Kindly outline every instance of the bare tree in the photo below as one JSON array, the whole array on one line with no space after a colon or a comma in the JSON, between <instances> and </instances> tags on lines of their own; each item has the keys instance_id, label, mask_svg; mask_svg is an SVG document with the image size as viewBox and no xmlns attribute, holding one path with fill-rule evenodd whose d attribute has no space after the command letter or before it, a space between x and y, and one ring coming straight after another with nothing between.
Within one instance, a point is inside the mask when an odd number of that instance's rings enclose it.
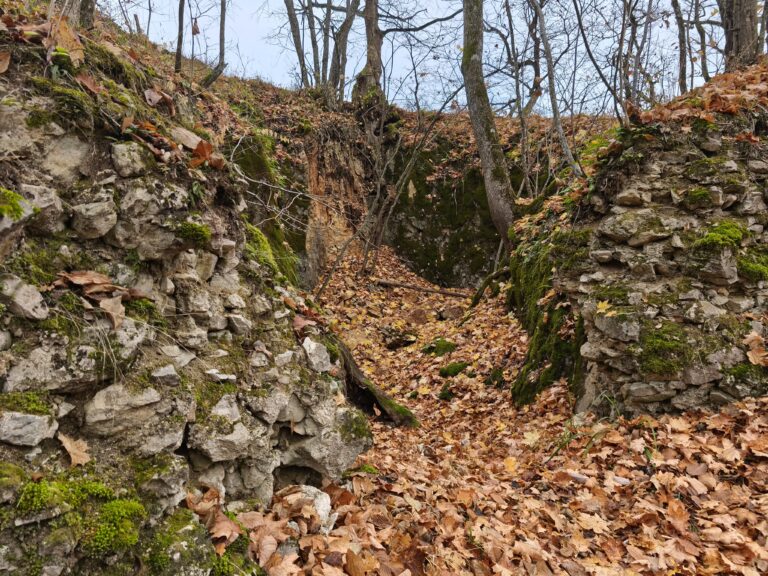
<instances>
[{"instance_id":1,"label":"bare tree","mask_svg":"<svg viewBox=\"0 0 768 576\"><path fill-rule=\"evenodd\" d=\"M464 18L464 50L462 60L462 70L470 119L478 149L491 216L495 226L502 238L506 238L508 230L514 219L513 209L515 194L511 184L504 154L496 127L494 114L490 104L483 69L483 47L484 43L483 8L483 0L463 0Z\"/></svg>"},{"instance_id":2,"label":"bare tree","mask_svg":"<svg viewBox=\"0 0 768 576\"><path fill-rule=\"evenodd\" d=\"M678 83L681 95L688 91L687 77L687 69L688 57L687 52L688 38L687 31L682 10L680 4L680 0L671 0L676 22L678 33L678 49L679 53L678 76Z\"/></svg>"},{"instance_id":3,"label":"bare tree","mask_svg":"<svg viewBox=\"0 0 768 576\"><path fill-rule=\"evenodd\" d=\"M180 74L182 67L183 44L184 36L185 0L179 0L178 15L178 25L177 40L174 71Z\"/></svg>"}]
</instances>

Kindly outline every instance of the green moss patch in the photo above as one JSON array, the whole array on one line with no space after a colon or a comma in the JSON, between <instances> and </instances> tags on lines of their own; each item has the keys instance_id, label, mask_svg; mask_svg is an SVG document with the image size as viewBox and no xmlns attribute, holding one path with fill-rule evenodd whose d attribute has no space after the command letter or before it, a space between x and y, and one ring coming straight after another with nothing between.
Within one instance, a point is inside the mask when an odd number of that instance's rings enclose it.
<instances>
[{"instance_id":1,"label":"green moss patch","mask_svg":"<svg viewBox=\"0 0 768 576\"><path fill-rule=\"evenodd\" d=\"M453 392L449 383L445 383L442 387L438 395L438 399L445 401L451 401L455 396Z\"/></svg>"},{"instance_id":2,"label":"green moss patch","mask_svg":"<svg viewBox=\"0 0 768 576\"><path fill-rule=\"evenodd\" d=\"M446 355L452 352L457 348L456 344L440 337L423 347L421 351L426 354L431 354L438 357Z\"/></svg>"},{"instance_id":3,"label":"green moss patch","mask_svg":"<svg viewBox=\"0 0 768 576\"><path fill-rule=\"evenodd\" d=\"M737 249L747 234L746 228L740 223L734 220L722 220L708 228L704 235L693 243L692 248L694 251L705 252L715 252L726 248Z\"/></svg>"},{"instance_id":4,"label":"green moss patch","mask_svg":"<svg viewBox=\"0 0 768 576\"><path fill-rule=\"evenodd\" d=\"M0 217L8 218L14 221L21 219L24 214L23 204L24 198L12 191L2 187L0 187Z\"/></svg>"},{"instance_id":5,"label":"green moss patch","mask_svg":"<svg viewBox=\"0 0 768 576\"><path fill-rule=\"evenodd\" d=\"M701 187L695 187L686 191L683 196L683 202L686 207L690 209L697 209L708 208L712 206L712 197L710 192L708 189Z\"/></svg>"},{"instance_id":6,"label":"green moss patch","mask_svg":"<svg viewBox=\"0 0 768 576\"><path fill-rule=\"evenodd\" d=\"M97 516L89 520L82 543L83 548L87 555L94 557L102 557L124 551L136 545L139 539L139 530L146 515L146 511L143 505L136 500L118 499L106 503L101 507Z\"/></svg>"},{"instance_id":7,"label":"green moss patch","mask_svg":"<svg viewBox=\"0 0 768 576\"><path fill-rule=\"evenodd\" d=\"M445 366L440 369L439 374L441 377L446 378L454 377L463 372L470 364L466 362L454 362Z\"/></svg>"},{"instance_id":8,"label":"green moss patch","mask_svg":"<svg viewBox=\"0 0 768 576\"><path fill-rule=\"evenodd\" d=\"M212 233L210 227L206 225L190 221L185 221L178 224L175 230L176 236L195 247L204 249L208 247L212 238Z\"/></svg>"},{"instance_id":9,"label":"green moss patch","mask_svg":"<svg viewBox=\"0 0 768 576\"><path fill-rule=\"evenodd\" d=\"M739 275L749 281L755 283L762 281L768 281L768 247L758 247L749 250L737 259L738 271Z\"/></svg>"},{"instance_id":10,"label":"green moss patch","mask_svg":"<svg viewBox=\"0 0 768 576\"><path fill-rule=\"evenodd\" d=\"M638 357L641 371L646 375L674 376L693 361L693 349L688 340L687 333L681 325L671 321L663 321L660 327L651 322L647 322L642 326L640 338L640 351Z\"/></svg>"},{"instance_id":11,"label":"green moss patch","mask_svg":"<svg viewBox=\"0 0 768 576\"><path fill-rule=\"evenodd\" d=\"M40 415L52 415L52 405L49 399L45 393L33 392L11 392L0 394L0 412L9 411Z\"/></svg>"},{"instance_id":12,"label":"green moss patch","mask_svg":"<svg viewBox=\"0 0 768 576\"><path fill-rule=\"evenodd\" d=\"M364 438L371 438L372 434L367 419L363 413L355 409L351 409L345 414L339 431L342 437L346 441L351 441Z\"/></svg>"}]
</instances>

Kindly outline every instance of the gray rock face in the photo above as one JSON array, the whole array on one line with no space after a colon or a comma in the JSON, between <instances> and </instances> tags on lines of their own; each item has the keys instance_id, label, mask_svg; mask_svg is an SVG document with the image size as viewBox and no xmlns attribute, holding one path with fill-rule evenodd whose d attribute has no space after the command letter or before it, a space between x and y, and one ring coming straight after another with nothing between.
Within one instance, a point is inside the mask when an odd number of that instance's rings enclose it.
<instances>
[{"instance_id":1,"label":"gray rock face","mask_svg":"<svg viewBox=\"0 0 768 576\"><path fill-rule=\"evenodd\" d=\"M89 152L89 145L83 142L78 138L74 136L66 136L54 141L47 151L42 163L42 168L52 176L54 180L62 185L66 186L74 182L80 176L80 169L86 160Z\"/></svg>"},{"instance_id":2,"label":"gray rock face","mask_svg":"<svg viewBox=\"0 0 768 576\"><path fill-rule=\"evenodd\" d=\"M31 225L34 229L44 233L58 233L65 229L65 222L63 205L57 193L52 189L44 186L22 185L20 188L20 192L24 197L28 198L31 204L37 209L37 213L32 220Z\"/></svg>"},{"instance_id":3,"label":"gray rock face","mask_svg":"<svg viewBox=\"0 0 768 576\"><path fill-rule=\"evenodd\" d=\"M173 364L169 364L153 371L151 375L152 379L159 384L169 386L177 386L180 382L180 378Z\"/></svg>"},{"instance_id":4,"label":"gray rock face","mask_svg":"<svg viewBox=\"0 0 768 576\"><path fill-rule=\"evenodd\" d=\"M19 412L7 411L0 413L0 441L17 446L30 447L36 446L46 439L53 438L58 428L58 424L52 416L28 414Z\"/></svg>"},{"instance_id":5,"label":"gray rock face","mask_svg":"<svg viewBox=\"0 0 768 576\"><path fill-rule=\"evenodd\" d=\"M150 388L134 393L125 388L122 384L115 384L99 392L85 405L85 425L92 432L99 435L108 436L122 432L135 427L143 421L150 418L155 414L152 406L161 400L160 394L154 389Z\"/></svg>"},{"instance_id":6,"label":"gray rock face","mask_svg":"<svg viewBox=\"0 0 768 576\"><path fill-rule=\"evenodd\" d=\"M329 353L327 349L323 344L316 342L308 337L303 341L302 346L306 352L309 365L315 372L326 372L330 370L332 366Z\"/></svg>"},{"instance_id":7,"label":"gray rock face","mask_svg":"<svg viewBox=\"0 0 768 576\"><path fill-rule=\"evenodd\" d=\"M49 310L40 293L36 288L24 282L16 276L11 274L0 274L0 302L6 305L11 313L20 317L35 320L45 320L48 316Z\"/></svg>"},{"instance_id":8,"label":"gray rock face","mask_svg":"<svg viewBox=\"0 0 768 576\"><path fill-rule=\"evenodd\" d=\"M106 235L117 224L117 217L116 204L111 200L106 201L95 202L78 205L73 208L73 216L72 227L82 239L92 239L99 238Z\"/></svg>"},{"instance_id":9,"label":"gray rock face","mask_svg":"<svg viewBox=\"0 0 768 576\"><path fill-rule=\"evenodd\" d=\"M147 151L139 144L135 142L130 142L126 143L116 143L112 144L111 151L112 161L115 169L121 177L126 178L140 176L147 172L148 156Z\"/></svg>"}]
</instances>

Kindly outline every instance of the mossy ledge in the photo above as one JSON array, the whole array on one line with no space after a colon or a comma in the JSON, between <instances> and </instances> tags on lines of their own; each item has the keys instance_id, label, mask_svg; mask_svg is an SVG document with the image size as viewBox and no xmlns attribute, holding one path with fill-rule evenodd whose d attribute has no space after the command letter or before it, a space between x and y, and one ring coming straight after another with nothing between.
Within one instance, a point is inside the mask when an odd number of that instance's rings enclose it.
<instances>
[{"instance_id":1,"label":"mossy ledge","mask_svg":"<svg viewBox=\"0 0 768 576\"><path fill-rule=\"evenodd\" d=\"M571 231L552 234L552 240L541 240L519 245L510 258L510 284L507 294L508 305L516 312L523 326L529 334L529 349L524 363L511 386L512 397L519 405L533 400L538 393L560 378L565 377L569 379L572 389L577 390L583 377L584 366L579 351L585 339L582 319L573 317L569 307L563 305L562 297L544 298L553 286L553 269L570 270L580 266L591 234L588 230ZM569 324L576 325L571 336L566 328Z\"/></svg>"}]
</instances>

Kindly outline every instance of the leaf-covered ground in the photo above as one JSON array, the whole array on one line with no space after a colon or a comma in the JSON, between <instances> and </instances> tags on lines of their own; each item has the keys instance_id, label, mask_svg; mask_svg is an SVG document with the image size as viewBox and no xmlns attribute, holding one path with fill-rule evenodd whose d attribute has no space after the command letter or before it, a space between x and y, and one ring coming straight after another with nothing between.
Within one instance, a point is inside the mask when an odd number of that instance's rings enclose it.
<instances>
[{"instance_id":1,"label":"leaf-covered ground","mask_svg":"<svg viewBox=\"0 0 768 576\"><path fill-rule=\"evenodd\" d=\"M495 367L497 380L512 376L525 351L525 337L516 320L507 313L501 294L466 314L468 300L398 288L383 288L354 276L358 263L350 259L335 276L322 303L368 373L376 382L414 410L422 423L419 429L396 428L374 421L375 447L360 459L364 468L341 487L328 486L339 519L330 535L309 534L300 539L302 553L287 573L328 574L478 574L766 574L768 568L768 398L754 400L728 407L718 414L702 413L613 421L573 417L567 386L558 385L545 392L534 404L517 409L506 391L487 381ZM381 254L375 276L429 287L387 252ZM394 334L411 331L417 338L413 344L392 351L384 347ZM439 338L455 344L455 350L442 356L421 350ZM453 377L440 377L440 368L466 361L465 371Z\"/></svg>"}]
</instances>

